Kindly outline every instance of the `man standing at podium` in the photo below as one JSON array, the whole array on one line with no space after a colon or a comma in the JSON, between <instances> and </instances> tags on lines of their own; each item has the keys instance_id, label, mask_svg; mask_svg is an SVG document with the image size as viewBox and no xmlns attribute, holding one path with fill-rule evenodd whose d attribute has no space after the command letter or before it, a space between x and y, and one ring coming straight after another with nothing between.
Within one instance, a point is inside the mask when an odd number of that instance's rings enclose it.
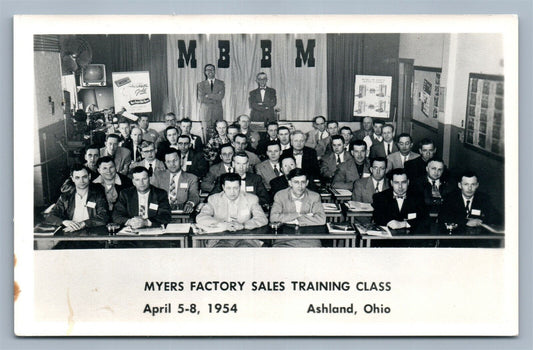
<instances>
[{"instance_id":1,"label":"man standing at podium","mask_svg":"<svg viewBox=\"0 0 533 350\"><path fill-rule=\"evenodd\" d=\"M212 64L207 64L204 68L204 73L207 79L197 84L197 99L200 104L200 110L199 112L200 120L205 123L206 129L212 129L214 126L214 122L218 120L223 120L223 115L222 100L225 94L225 85L223 81L215 78L215 66Z\"/></svg>"},{"instance_id":2,"label":"man standing at podium","mask_svg":"<svg viewBox=\"0 0 533 350\"><path fill-rule=\"evenodd\" d=\"M258 84L258 88L249 92L249 104L251 109L250 116L252 121L264 122L266 124L271 121L276 121L276 117L274 109L277 103L276 90L266 86L268 81L267 75L262 72L257 74L256 81Z\"/></svg>"}]
</instances>

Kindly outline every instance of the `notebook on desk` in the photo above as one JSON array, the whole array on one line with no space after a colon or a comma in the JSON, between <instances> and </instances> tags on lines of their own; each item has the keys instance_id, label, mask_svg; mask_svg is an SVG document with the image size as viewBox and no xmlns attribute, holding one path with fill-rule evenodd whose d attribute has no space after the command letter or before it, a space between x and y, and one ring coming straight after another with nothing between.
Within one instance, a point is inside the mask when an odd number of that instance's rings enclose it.
<instances>
[{"instance_id":1,"label":"notebook on desk","mask_svg":"<svg viewBox=\"0 0 533 350\"><path fill-rule=\"evenodd\" d=\"M50 224L40 223L41 224L37 224L34 228L34 233L35 235L44 236L52 236L60 230L61 230L62 226L59 226Z\"/></svg>"},{"instance_id":2,"label":"notebook on desk","mask_svg":"<svg viewBox=\"0 0 533 350\"><path fill-rule=\"evenodd\" d=\"M363 235L375 236L384 237L392 237L391 231L386 227L373 224L374 223L363 224L359 223L355 223L355 226L359 233Z\"/></svg>"},{"instance_id":3,"label":"notebook on desk","mask_svg":"<svg viewBox=\"0 0 533 350\"><path fill-rule=\"evenodd\" d=\"M128 235L147 236L160 235L165 233L165 232L162 227L148 228L133 229L129 226L126 226L120 230L117 234L118 235Z\"/></svg>"},{"instance_id":4,"label":"notebook on desk","mask_svg":"<svg viewBox=\"0 0 533 350\"><path fill-rule=\"evenodd\" d=\"M189 232L190 230L191 224L189 223L169 223L166 227L165 232L168 233L181 233L185 234Z\"/></svg>"},{"instance_id":5,"label":"notebook on desk","mask_svg":"<svg viewBox=\"0 0 533 350\"><path fill-rule=\"evenodd\" d=\"M341 189L332 187L331 190L334 195L344 197L349 196L351 197L353 192L347 189Z\"/></svg>"},{"instance_id":6,"label":"notebook on desk","mask_svg":"<svg viewBox=\"0 0 533 350\"><path fill-rule=\"evenodd\" d=\"M341 210L338 206L337 204L331 203L322 203L323 208L326 213L336 213L341 212Z\"/></svg>"},{"instance_id":7,"label":"notebook on desk","mask_svg":"<svg viewBox=\"0 0 533 350\"><path fill-rule=\"evenodd\" d=\"M348 201L346 204L349 210L353 211L357 211L372 212L373 210L372 204L368 203L353 201Z\"/></svg>"}]
</instances>

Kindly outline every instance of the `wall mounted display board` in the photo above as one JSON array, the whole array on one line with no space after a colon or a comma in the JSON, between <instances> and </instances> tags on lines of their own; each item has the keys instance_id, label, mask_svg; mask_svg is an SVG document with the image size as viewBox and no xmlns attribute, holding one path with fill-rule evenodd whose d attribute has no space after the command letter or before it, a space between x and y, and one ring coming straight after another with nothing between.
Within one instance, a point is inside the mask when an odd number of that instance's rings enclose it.
<instances>
[{"instance_id":1,"label":"wall mounted display board","mask_svg":"<svg viewBox=\"0 0 533 350\"><path fill-rule=\"evenodd\" d=\"M504 154L504 80L503 76L487 75L482 74L470 73L469 77L465 129L465 145L477 150L491 154L503 158Z\"/></svg>"},{"instance_id":2,"label":"wall mounted display board","mask_svg":"<svg viewBox=\"0 0 533 350\"><path fill-rule=\"evenodd\" d=\"M391 97L392 77L388 76L380 76L356 75L355 80L355 88L353 116L368 116L378 118L389 118L390 105Z\"/></svg>"},{"instance_id":3,"label":"wall mounted display board","mask_svg":"<svg viewBox=\"0 0 533 350\"><path fill-rule=\"evenodd\" d=\"M435 129L438 129L438 119L439 103L443 103L440 99L440 86L441 68L414 66L413 91L413 119L425 125Z\"/></svg>"},{"instance_id":4,"label":"wall mounted display board","mask_svg":"<svg viewBox=\"0 0 533 350\"><path fill-rule=\"evenodd\" d=\"M150 77L148 71L139 71L135 72L112 72L113 88L113 92L115 108L117 112L124 108L131 113L148 113L152 112L151 100Z\"/></svg>"}]
</instances>

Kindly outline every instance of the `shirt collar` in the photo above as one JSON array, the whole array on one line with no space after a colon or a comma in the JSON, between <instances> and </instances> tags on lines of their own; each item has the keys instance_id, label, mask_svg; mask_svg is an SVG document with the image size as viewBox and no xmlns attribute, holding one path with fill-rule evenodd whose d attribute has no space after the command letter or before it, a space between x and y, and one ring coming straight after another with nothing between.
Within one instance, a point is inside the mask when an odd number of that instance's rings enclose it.
<instances>
[{"instance_id":1,"label":"shirt collar","mask_svg":"<svg viewBox=\"0 0 533 350\"><path fill-rule=\"evenodd\" d=\"M101 175L99 175L93 182L93 183L104 184L105 184L105 181ZM121 179L120 178L118 174L118 172L115 176L114 183L116 185L122 185Z\"/></svg>"}]
</instances>

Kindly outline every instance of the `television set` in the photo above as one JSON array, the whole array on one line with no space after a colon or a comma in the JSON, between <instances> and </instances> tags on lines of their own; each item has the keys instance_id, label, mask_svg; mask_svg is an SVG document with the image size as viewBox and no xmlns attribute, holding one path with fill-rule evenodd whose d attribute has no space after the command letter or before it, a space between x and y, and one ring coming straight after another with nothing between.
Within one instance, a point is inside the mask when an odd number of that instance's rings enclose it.
<instances>
[{"instance_id":1,"label":"television set","mask_svg":"<svg viewBox=\"0 0 533 350\"><path fill-rule=\"evenodd\" d=\"M84 87L95 86L106 86L106 70L104 64L90 64L85 68L83 68L81 73L80 80L80 85Z\"/></svg>"}]
</instances>

